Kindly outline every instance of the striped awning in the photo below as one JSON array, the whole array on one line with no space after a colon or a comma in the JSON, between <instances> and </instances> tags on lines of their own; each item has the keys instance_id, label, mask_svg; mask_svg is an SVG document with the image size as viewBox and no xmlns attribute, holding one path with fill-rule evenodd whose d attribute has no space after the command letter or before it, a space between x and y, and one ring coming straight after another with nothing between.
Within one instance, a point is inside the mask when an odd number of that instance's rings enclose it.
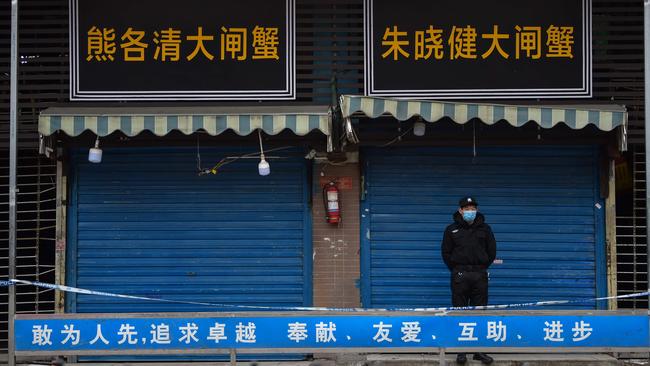
<instances>
[{"instance_id":1,"label":"striped awning","mask_svg":"<svg viewBox=\"0 0 650 366\"><path fill-rule=\"evenodd\" d=\"M428 122L434 122L447 117L460 124L464 124L472 119L477 118L489 125L504 120L513 126L518 127L532 121L544 128L551 128L562 122L573 129L580 129L592 124L602 131L610 131L619 126L626 127L628 115L624 107L616 105L548 106L532 106L446 102L394 99L348 95L343 95L342 100L342 113L345 118L350 117L356 113L362 113L369 117L374 118L384 115L391 115L397 119L403 121L418 115Z\"/></svg>"},{"instance_id":2,"label":"striped awning","mask_svg":"<svg viewBox=\"0 0 650 366\"><path fill-rule=\"evenodd\" d=\"M109 107L53 107L42 111L39 117L39 132L44 135L50 135L60 130L70 136L77 136L88 129L99 136L105 136L119 130L128 136L134 136L146 130L150 131L156 135L163 136L176 129L187 135L202 130L213 136L231 130L240 135L247 135L261 128L265 133L274 135L288 129L299 135L305 135L314 130L319 130L329 137L331 121L330 107L326 106L240 106L235 107L135 107L131 108Z\"/></svg>"}]
</instances>

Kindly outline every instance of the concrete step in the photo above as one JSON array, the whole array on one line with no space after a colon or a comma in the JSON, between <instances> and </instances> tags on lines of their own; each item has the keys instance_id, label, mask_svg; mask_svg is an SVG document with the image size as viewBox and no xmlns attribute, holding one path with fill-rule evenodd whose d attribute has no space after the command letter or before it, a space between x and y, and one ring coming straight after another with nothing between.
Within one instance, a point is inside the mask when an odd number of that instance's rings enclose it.
<instances>
[{"instance_id":1,"label":"concrete step","mask_svg":"<svg viewBox=\"0 0 650 366\"><path fill-rule=\"evenodd\" d=\"M128 362L105 362L97 363L93 362L71 363L66 363L65 366L182 366L231 366L230 362ZM257 362L242 361L237 362L237 366L309 366L313 365L313 361L284 361L262 362ZM20 363L19 366L43 366L43 363ZM325 364L322 366L326 366L330 364Z\"/></svg>"},{"instance_id":2,"label":"concrete step","mask_svg":"<svg viewBox=\"0 0 650 366\"><path fill-rule=\"evenodd\" d=\"M246 361L237 362L237 366L431 366L440 365L439 355L435 354L332 354L327 358L310 361L250 362ZM650 365L647 359L627 360L619 360L607 354L567 354L557 353L535 354L495 354L490 354L494 359L493 366L551 366L560 365L583 366L591 365L598 366L614 365L619 366ZM230 362L117 362L87 363L69 363L65 366L198 366L230 366ZM456 354L446 354L445 361L448 366L455 366ZM480 362L472 360L472 354L468 354L468 361L465 366L479 366ZM47 363L20 363L21 366L47 365Z\"/></svg>"},{"instance_id":3,"label":"concrete step","mask_svg":"<svg viewBox=\"0 0 650 366\"><path fill-rule=\"evenodd\" d=\"M134 363L128 362L121 363L117 362L111 363L87 363L67 363L66 366L181 366L179 365L188 366L229 366L231 362L154 362L156 363L148 362L139 362L141 363L133 362ZM258 366L308 366L312 365L312 361L285 361L263 362L257 362L242 361L237 362L237 366L249 366L253 365Z\"/></svg>"},{"instance_id":4,"label":"concrete step","mask_svg":"<svg viewBox=\"0 0 650 366\"><path fill-rule=\"evenodd\" d=\"M550 353L546 354L489 354L495 359L492 365L499 366L540 366L563 365L585 366L590 365L604 366L607 365L622 365L617 359L609 355L603 354L567 354ZM436 365L440 364L440 360L438 355L427 355L407 354L401 355L377 354L377 355L367 355L367 366L413 366ZM456 354L448 354L445 358L447 365L456 365ZM472 354L467 354L468 361L465 365L469 366L478 365L483 365L478 361L472 360Z\"/></svg>"}]
</instances>

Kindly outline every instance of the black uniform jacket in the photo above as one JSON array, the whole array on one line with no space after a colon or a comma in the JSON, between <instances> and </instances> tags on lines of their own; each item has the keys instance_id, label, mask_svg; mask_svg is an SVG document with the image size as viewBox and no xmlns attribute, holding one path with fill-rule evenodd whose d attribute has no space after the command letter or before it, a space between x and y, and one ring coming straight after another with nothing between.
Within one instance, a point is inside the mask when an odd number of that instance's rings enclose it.
<instances>
[{"instance_id":1,"label":"black uniform jacket","mask_svg":"<svg viewBox=\"0 0 650 366\"><path fill-rule=\"evenodd\" d=\"M489 225L485 223L485 218L479 211L474 222L470 225L464 220L459 212L455 212L453 216L455 222L448 226L445 230L441 247L443 260L447 266L451 271L458 270L463 270L467 271L474 270L478 271L485 270L491 265L496 256L496 241L492 231Z\"/></svg>"}]
</instances>

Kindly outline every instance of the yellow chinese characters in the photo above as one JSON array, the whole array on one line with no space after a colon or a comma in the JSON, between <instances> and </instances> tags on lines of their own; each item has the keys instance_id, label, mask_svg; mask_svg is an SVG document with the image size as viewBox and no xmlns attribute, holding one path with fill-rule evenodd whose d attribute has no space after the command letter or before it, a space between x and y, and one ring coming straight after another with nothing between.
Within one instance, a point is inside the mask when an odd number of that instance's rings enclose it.
<instances>
[{"instance_id":1,"label":"yellow chinese characters","mask_svg":"<svg viewBox=\"0 0 650 366\"><path fill-rule=\"evenodd\" d=\"M177 62L184 58L188 61L203 59L213 61L215 57L210 50L220 49L220 60L227 60L244 61L248 59L276 61L280 59L280 28L256 25L249 28L243 27L222 27L212 30L205 30L202 25L184 35L184 30L170 27L153 31L148 33L144 30L129 27L118 35L119 30L108 27L92 26L87 32L87 46L86 61L115 61L118 56L116 52L121 51L123 61L130 62L144 62L148 57L160 62ZM220 33L220 37L216 37L215 33Z\"/></svg>"},{"instance_id":2,"label":"yellow chinese characters","mask_svg":"<svg viewBox=\"0 0 650 366\"><path fill-rule=\"evenodd\" d=\"M230 53L230 58L241 61L246 60L247 56L247 28L230 28L222 27L221 42L221 60L225 59L227 53Z\"/></svg>"},{"instance_id":3,"label":"yellow chinese characters","mask_svg":"<svg viewBox=\"0 0 650 366\"><path fill-rule=\"evenodd\" d=\"M527 26L521 27L518 25L515 26L516 34L516 49L515 58L518 59L521 57L521 53L526 53L526 57L534 59L539 59L541 56L541 27Z\"/></svg>"},{"instance_id":4,"label":"yellow chinese characters","mask_svg":"<svg viewBox=\"0 0 650 366\"><path fill-rule=\"evenodd\" d=\"M558 27L552 24L547 31L547 35L548 35L546 44L548 47L547 57L564 57L573 58L572 48L574 41L573 33L574 31L573 27Z\"/></svg>"},{"instance_id":5,"label":"yellow chinese characters","mask_svg":"<svg viewBox=\"0 0 650 366\"><path fill-rule=\"evenodd\" d=\"M87 42L87 55L86 60L89 61L93 60L100 61L114 61L114 55L116 51L115 37L115 30L112 28L106 28L100 29L94 25L87 33L88 37Z\"/></svg>"},{"instance_id":6,"label":"yellow chinese characters","mask_svg":"<svg viewBox=\"0 0 650 366\"><path fill-rule=\"evenodd\" d=\"M493 33L489 34L483 34L482 37L484 39L491 39L492 41L490 48L484 53L480 56L484 59L490 56L494 52L495 48L503 58L508 59L509 55L501 48L499 41L501 39L509 39L509 34L498 34L498 25L493 25Z\"/></svg>"},{"instance_id":7,"label":"yellow chinese characters","mask_svg":"<svg viewBox=\"0 0 650 366\"><path fill-rule=\"evenodd\" d=\"M278 32L278 28L267 28L255 26L252 32L253 36L253 52L252 59L279 59L278 50L279 41Z\"/></svg>"},{"instance_id":8,"label":"yellow chinese characters","mask_svg":"<svg viewBox=\"0 0 650 366\"><path fill-rule=\"evenodd\" d=\"M401 40L398 38L407 36L407 31L398 31L397 26L393 26L392 30L387 27L383 36L382 43L383 46L389 46L388 50L382 54L382 58L385 58L392 53L393 55L393 60L398 60L398 54L400 54L404 57L407 58L411 55L403 49L402 46L409 46L409 40Z\"/></svg>"},{"instance_id":9,"label":"yellow chinese characters","mask_svg":"<svg viewBox=\"0 0 650 366\"><path fill-rule=\"evenodd\" d=\"M448 42L450 49L450 59L454 60L459 58L474 59L476 58L476 52L477 46L476 42L477 34L475 27L468 26L461 28L453 26Z\"/></svg>"},{"instance_id":10,"label":"yellow chinese characters","mask_svg":"<svg viewBox=\"0 0 650 366\"><path fill-rule=\"evenodd\" d=\"M560 26L550 25L546 30L540 26L524 25L517 25L509 32L494 23L491 30L480 33L473 25L459 26L453 26L448 30L437 28L430 24L427 28L413 31L413 44L409 42L409 31L399 30L397 24L386 27L381 40L382 49L381 58L395 60L404 59L410 59L412 50L414 60L441 60L447 57L451 60L468 59L483 59L499 57L503 59L510 59L510 55L514 54L515 60L523 59L538 60L544 56L548 58L565 58L572 59L575 42L573 26ZM543 38L545 32L546 43ZM442 43L446 38L446 44Z\"/></svg>"},{"instance_id":11,"label":"yellow chinese characters","mask_svg":"<svg viewBox=\"0 0 650 366\"><path fill-rule=\"evenodd\" d=\"M180 57L181 31L170 28L165 30L160 31L160 33L154 31L154 39L153 41L156 45L156 49L154 55L155 60L168 61L166 60L174 61L178 61Z\"/></svg>"},{"instance_id":12,"label":"yellow chinese characters","mask_svg":"<svg viewBox=\"0 0 650 366\"><path fill-rule=\"evenodd\" d=\"M121 39L123 42L120 46L124 52L124 61L145 61L145 49L149 46L141 41L145 36L145 31L136 31L129 27L126 32L122 35Z\"/></svg>"},{"instance_id":13,"label":"yellow chinese characters","mask_svg":"<svg viewBox=\"0 0 650 366\"><path fill-rule=\"evenodd\" d=\"M443 29L434 29L433 26L429 26L429 28L424 31L415 31L415 60L422 59L429 59L433 53L434 59L441 60L444 56L442 35Z\"/></svg>"},{"instance_id":14,"label":"yellow chinese characters","mask_svg":"<svg viewBox=\"0 0 650 366\"><path fill-rule=\"evenodd\" d=\"M212 60L214 59L214 56L208 52L204 45L204 41L210 41L214 40L214 36L209 36L203 35L203 27L199 26L197 31L197 35L187 37L187 40L192 41L196 41L196 45L192 53L186 57L189 62L196 57L200 51L207 59Z\"/></svg>"}]
</instances>

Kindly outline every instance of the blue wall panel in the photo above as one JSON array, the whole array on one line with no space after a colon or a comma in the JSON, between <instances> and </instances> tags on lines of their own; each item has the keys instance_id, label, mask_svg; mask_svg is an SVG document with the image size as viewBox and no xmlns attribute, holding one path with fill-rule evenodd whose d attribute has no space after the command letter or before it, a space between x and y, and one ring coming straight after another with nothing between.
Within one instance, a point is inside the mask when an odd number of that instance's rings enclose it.
<instances>
[{"instance_id":1,"label":"blue wall panel","mask_svg":"<svg viewBox=\"0 0 650 366\"><path fill-rule=\"evenodd\" d=\"M480 148L475 158L470 148L440 148L422 149L400 148L367 150L364 154L366 193L362 214L362 301L366 307L416 306L450 306L450 275L441 258L440 247L444 228L450 224L460 196L475 195L495 234L498 245L497 258L504 262L490 267L490 304L503 304L544 300L590 298L606 291L601 284L604 271L596 255L598 246L604 247L602 232L604 206L598 195L597 153L594 147L510 147L506 148ZM562 308L596 308L595 302L587 302Z\"/></svg>"},{"instance_id":2,"label":"blue wall panel","mask_svg":"<svg viewBox=\"0 0 650 366\"><path fill-rule=\"evenodd\" d=\"M111 149L106 151L102 164L89 164L81 154L73 158L70 218L71 244L68 260L68 283L84 288L149 297L230 304L285 306L311 306L311 242L308 183L305 160L297 152L281 153L286 159L270 160L272 172L267 178L257 175L257 159L243 159L223 167L217 175L197 177L196 149ZM79 312L124 312L197 311L220 310L196 305L170 304L82 295L69 297L68 310ZM225 156L237 155L242 152L214 149L201 149L203 165L214 164ZM255 151L255 146L244 152Z\"/></svg>"}]
</instances>

